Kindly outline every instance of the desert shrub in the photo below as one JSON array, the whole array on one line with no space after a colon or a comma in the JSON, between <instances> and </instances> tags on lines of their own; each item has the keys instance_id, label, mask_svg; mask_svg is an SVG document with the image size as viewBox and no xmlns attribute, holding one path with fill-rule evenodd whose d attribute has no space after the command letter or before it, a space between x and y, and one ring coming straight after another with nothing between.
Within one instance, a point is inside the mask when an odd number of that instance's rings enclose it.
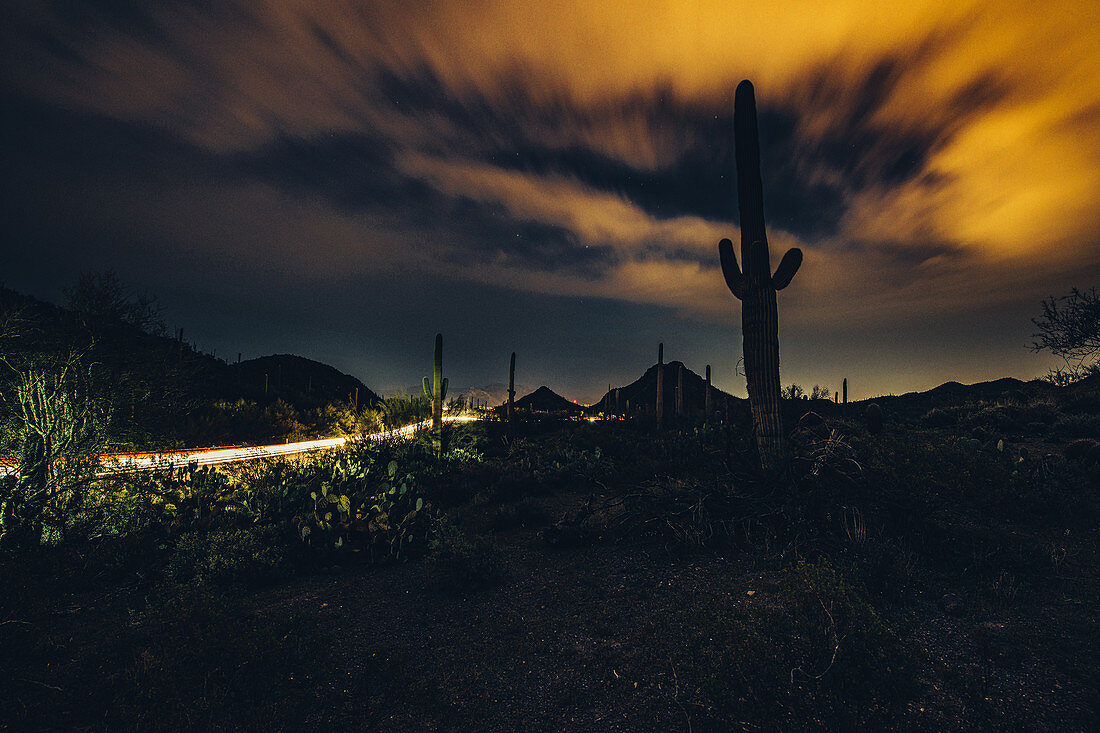
<instances>
[{"instance_id":1,"label":"desert shrub","mask_svg":"<svg viewBox=\"0 0 1100 733\"><path fill-rule=\"evenodd\" d=\"M303 615L262 617L243 607L235 597L190 587L173 586L166 589L119 640L116 655L120 670L115 679L114 698L103 727L136 730L296 730L321 714L317 691L333 673L332 642L324 638L313 619Z\"/></svg>"},{"instance_id":2,"label":"desert shrub","mask_svg":"<svg viewBox=\"0 0 1100 733\"><path fill-rule=\"evenodd\" d=\"M542 527L550 522L550 517L544 508L528 497L516 503L500 507L487 523L487 529L498 532L527 527Z\"/></svg>"},{"instance_id":3,"label":"desert shrub","mask_svg":"<svg viewBox=\"0 0 1100 733\"><path fill-rule=\"evenodd\" d=\"M698 705L714 725L728 725L740 720L754 728L851 730L868 727L885 727L903 713L906 704L916 693L917 659L891 623L869 600L866 592L827 560L800 562L782 572L775 595L760 593L737 607L693 625L689 642L689 659L681 664L681 671L699 691Z\"/></svg>"},{"instance_id":4,"label":"desert shrub","mask_svg":"<svg viewBox=\"0 0 1100 733\"><path fill-rule=\"evenodd\" d=\"M1100 441L1089 438L1080 438L1069 443L1065 449L1065 456L1068 461L1074 461L1086 466L1100 465Z\"/></svg>"},{"instance_id":5,"label":"desert shrub","mask_svg":"<svg viewBox=\"0 0 1100 733\"><path fill-rule=\"evenodd\" d=\"M286 538L271 526L237 530L194 531L183 534L178 540L165 568L165 577L171 582L221 585L264 582L279 576L286 569Z\"/></svg>"},{"instance_id":6,"label":"desert shrub","mask_svg":"<svg viewBox=\"0 0 1100 733\"><path fill-rule=\"evenodd\" d=\"M1081 438L1094 438L1100 435L1100 415L1075 414L1061 416L1053 425L1051 431L1052 438L1059 441L1068 441Z\"/></svg>"},{"instance_id":7,"label":"desert shrub","mask_svg":"<svg viewBox=\"0 0 1100 733\"><path fill-rule=\"evenodd\" d=\"M1100 415L1100 389L1063 395L1059 400L1059 407L1065 413L1077 415Z\"/></svg>"},{"instance_id":8,"label":"desert shrub","mask_svg":"<svg viewBox=\"0 0 1100 733\"><path fill-rule=\"evenodd\" d=\"M930 428L941 428L955 426L959 421L959 415L958 410L936 407L931 409L921 417L921 424Z\"/></svg>"},{"instance_id":9,"label":"desert shrub","mask_svg":"<svg viewBox=\"0 0 1100 733\"><path fill-rule=\"evenodd\" d=\"M1057 419L1058 414L1051 405L1039 403L1034 405L1001 404L984 406L964 416L960 421L960 425L969 428L981 428L990 433L1002 435L1022 435L1027 433L1031 423L1050 425Z\"/></svg>"},{"instance_id":10,"label":"desert shrub","mask_svg":"<svg viewBox=\"0 0 1100 733\"><path fill-rule=\"evenodd\" d=\"M978 510L1003 515L1007 512L1019 511L1025 514L1036 509L1035 502L1017 476L1013 476L1014 461L1008 453L976 447L968 441L955 441L929 433L914 431L902 437L885 437L859 447L864 471L861 489L869 502L891 507L895 516L901 519L933 515L949 509L955 511L961 509Z\"/></svg>"},{"instance_id":11,"label":"desert shrub","mask_svg":"<svg viewBox=\"0 0 1100 733\"><path fill-rule=\"evenodd\" d=\"M442 587L459 590L489 586L500 578L502 560L499 549L490 541L482 538L471 541L463 531L445 516L436 520L428 546L425 561L436 582Z\"/></svg>"},{"instance_id":12,"label":"desert shrub","mask_svg":"<svg viewBox=\"0 0 1100 733\"><path fill-rule=\"evenodd\" d=\"M400 428L427 419L431 417L431 401L421 395L409 396L402 394L397 394L383 399L379 406L382 422L386 429Z\"/></svg>"}]
</instances>

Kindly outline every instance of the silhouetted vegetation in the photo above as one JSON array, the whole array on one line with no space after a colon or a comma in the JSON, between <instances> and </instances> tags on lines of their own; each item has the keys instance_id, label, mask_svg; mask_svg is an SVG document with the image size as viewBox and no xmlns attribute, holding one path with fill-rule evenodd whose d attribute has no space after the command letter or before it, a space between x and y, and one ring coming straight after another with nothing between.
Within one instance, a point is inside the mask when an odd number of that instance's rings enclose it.
<instances>
[{"instance_id":1,"label":"silhouetted vegetation","mask_svg":"<svg viewBox=\"0 0 1100 733\"><path fill-rule=\"evenodd\" d=\"M1027 399L1006 392L1001 398L940 405L924 412L880 406L882 425L870 430L862 414L825 416L810 408L834 402L790 400L790 458L781 473L761 474L746 419L656 432L651 416L596 424L521 413L512 433L505 421L456 426L441 462L430 434L402 442L365 444L307 460L113 477L95 483L60 543L3 555L4 705L22 721L118 728L294 727L298 724L418 727L538 725L547 703L596 728L601 711L624 710L632 728L674 729L899 727L936 730L1013 725L1081 730L1094 722L1096 634L1086 609L1096 602L1097 453L1094 443L1061 443L1054 428L1070 415L1098 416L1086 394L1051 393ZM496 694L536 669L555 701L530 705ZM1027 709L1007 708L997 700L1039 693L1032 673L1017 673L1025 659L1062 691ZM408 593L420 603L415 631L392 605ZM530 647L529 632L552 639ZM93 662L113 673L87 675ZM478 630L493 628L488 646Z\"/></svg>"},{"instance_id":2,"label":"silhouetted vegetation","mask_svg":"<svg viewBox=\"0 0 1100 733\"><path fill-rule=\"evenodd\" d=\"M1064 387L1007 380L843 404L824 387L785 389L786 458L763 472L747 403L714 390L681 363L663 385L679 407L663 431L656 426L657 365L629 386L610 390L593 410L616 419L579 421L581 409L544 388L515 402L515 419L449 425L402 440L359 442L309 458L95 476L88 456L125 440L115 390L128 359L100 351L109 337L121 349L144 348L163 385L188 405L183 431L236 442L242 434L355 433L427 419L432 407L424 396L324 402L318 385L355 386L295 358L264 361L270 394L212 398L186 375L234 375L227 366L138 327L151 306L137 300L138 315L85 320L5 291L4 346L5 447L31 467L0 479L5 538L0 556L0 702L13 728L119 730L360 728L393 729L601 729L610 719L631 730L1087 729L1097 724L1097 562L1100 558L1100 386L1093 376ZM51 337L63 326L79 351ZM30 347L33 327L45 336Z\"/></svg>"},{"instance_id":3,"label":"silhouetted vegetation","mask_svg":"<svg viewBox=\"0 0 1100 733\"><path fill-rule=\"evenodd\" d=\"M1039 331L1032 336L1036 339L1031 348L1034 352L1048 350L1066 361L1066 367L1051 369L1047 379L1055 384L1066 385L1100 373L1100 295L1095 287L1085 291L1073 288L1070 294L1062 297L1051 297L1041 303L1043 315L1032 321Z\"/></svg>"}]
</instances>

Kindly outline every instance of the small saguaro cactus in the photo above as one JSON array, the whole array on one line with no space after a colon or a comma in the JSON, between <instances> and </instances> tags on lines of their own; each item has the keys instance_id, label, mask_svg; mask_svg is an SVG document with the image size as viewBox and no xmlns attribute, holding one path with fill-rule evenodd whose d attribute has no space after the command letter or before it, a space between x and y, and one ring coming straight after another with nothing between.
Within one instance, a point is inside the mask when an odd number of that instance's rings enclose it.
<instances>
[{"instance_id":1,"label":"small saguaro cactus","mask_svg":"<svg viewBox=\"0 0 1100 733\"><path fill-rule=\"evenodd\" d=\"M682 420L684 415L684 386L683 382L684 374L684 368L682 364L678 367L676 390L676 416L677 420Z\"/></svg>"},{"instance_id":2,"label":"small saguaro cactus","mask_svg":"<svg viewBox=\"0 0 1100 733\"><path fill-rule=\"evenodd\" d=\"M658 430L664 427L664 382L663 343L659 343L658 356L658 361L656 377L656 419Z\"/></svg>"},{"instance_id":3,"label":"small saguaro cactus","mask_svg":"<svg viewBox=\"0 0 1100 733\"><path fill-rule=\"evenodd\" d=\"M442 434L442 409L447 390L448 380L442 376L442 333L437 333L435 338L434 355L434 368L431 383L428 377L423 378L423 388L425 396L432 402L432 429L437 448L441 453L444 449Z\"/></svg>"},{"instance_id":4,"label":"small saguaro cactus","mask_svg":"<svg viewBox=\"0 0 1100 733\"><path fill-rule=\"evenodd\" d=\"M704 407L704 423L708 423L710 419L712 408L711 379L711 367L708 363L705 368L705 382L706 380Z\"/></svg>"},{"instance_id":5,"label":"small saguaro cactus","mask_svg":"<svg viewBox=\"0 0 1100 733\"><path fill-rule=\"evenodd\" d=\"M848 400L848 382L847 378L844 378L842 384L843 404L847 404Z\"/></svg>"},{"instance_id":6,"label":"small saguaro cactus","mask_svg":"<svg viewBox=\"0 0 1100 733\"><path fill-rule=\"evenodd\" d=\"M786 449L780 407L779 349L776 292L788 286L802 263L801 249L793 248L786 252L773 275L770 269L770 260L764 220L758 127L753 85L745 79L736 88L734 111L735 149L741 234L741 268L738 264L730 239L723 239L718 245L724 277L729 289L742 303L742 321L744 360L750 403L762 468L770 469L785 455Z\"/></svg>"},{"instance_id":7,"label":"small saguaro cactus","mask_svg":"<svg viewBox=\"0 0 1100 733\"><path fill-rule=\"evenodd\" d=\"M516 392L514 388L514 379L516 354L512 351L510 359L509 376L507 411L507 419L510 425L513 423L514 413L514 399Z\"/></svg>"}]
</instances>

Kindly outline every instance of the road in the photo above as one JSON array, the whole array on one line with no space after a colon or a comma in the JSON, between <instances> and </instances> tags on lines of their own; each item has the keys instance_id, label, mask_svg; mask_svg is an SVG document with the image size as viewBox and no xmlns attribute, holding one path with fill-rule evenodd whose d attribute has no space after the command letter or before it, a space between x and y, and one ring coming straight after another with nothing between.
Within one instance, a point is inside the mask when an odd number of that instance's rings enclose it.
<instances>
[{"instance_id":1,"label":"road","mask_svg":"<svg viewBox=\"0 0 1100 733\"><path fill-rule=\"evenodd\" d=\"M428 426L430 421L426 421L391 430L354 438L343 437L259 446L206 448L167 452L116 453L101 455L101 474L144 471L185 465L192 463L202 466L216 465L260 459L287 456L339 448L350 442L363 439L375 441L408 436ZM11 459L0 459L0 477L9 475L18 471L18 462ZM444 422L465 422L479 419L471 416L444 416Z\"/></svg>"}]
</instances>

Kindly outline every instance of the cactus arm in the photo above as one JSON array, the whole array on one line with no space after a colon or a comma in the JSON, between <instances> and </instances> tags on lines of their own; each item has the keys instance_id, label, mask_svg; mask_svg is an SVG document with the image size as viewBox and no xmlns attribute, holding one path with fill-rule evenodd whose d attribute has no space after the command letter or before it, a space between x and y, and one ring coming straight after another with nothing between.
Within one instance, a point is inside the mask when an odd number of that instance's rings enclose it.
<instances>
[{"instance_id":1,"label":"cactus arm","mask_svg":"<svg viewBox=\"0 0 1100 733\"><path fill-rule=\"evenodd\" d=\"M719 251L722 270L726 283L733 295L742 300L745 292L745 279L738 265L731 240L724 238L719 243Z\"/></svg>"},{"instance_id":2,"label":"cactus arm","mask_svg":"<svg viewBox=\"0 0 1100 733\"><path fill-rule=\"evenodd\" d=\"M773 285L776 290L781 290L788 286L801 265L803 257L802 251L798 248L791 248L784 255L772 278Z\"/></svg>"},{"instance_id":3,"label":"cactus arm","mask_svg":"<svg viewBox=\"0 0 1100 733\"><path fill-rule=\"evenodd\" d=\"M433 399L432 391L429 378L424 376L423 380L423 384L422 384L425 397L430 400Z\"/></svg>"}]
</instances>

